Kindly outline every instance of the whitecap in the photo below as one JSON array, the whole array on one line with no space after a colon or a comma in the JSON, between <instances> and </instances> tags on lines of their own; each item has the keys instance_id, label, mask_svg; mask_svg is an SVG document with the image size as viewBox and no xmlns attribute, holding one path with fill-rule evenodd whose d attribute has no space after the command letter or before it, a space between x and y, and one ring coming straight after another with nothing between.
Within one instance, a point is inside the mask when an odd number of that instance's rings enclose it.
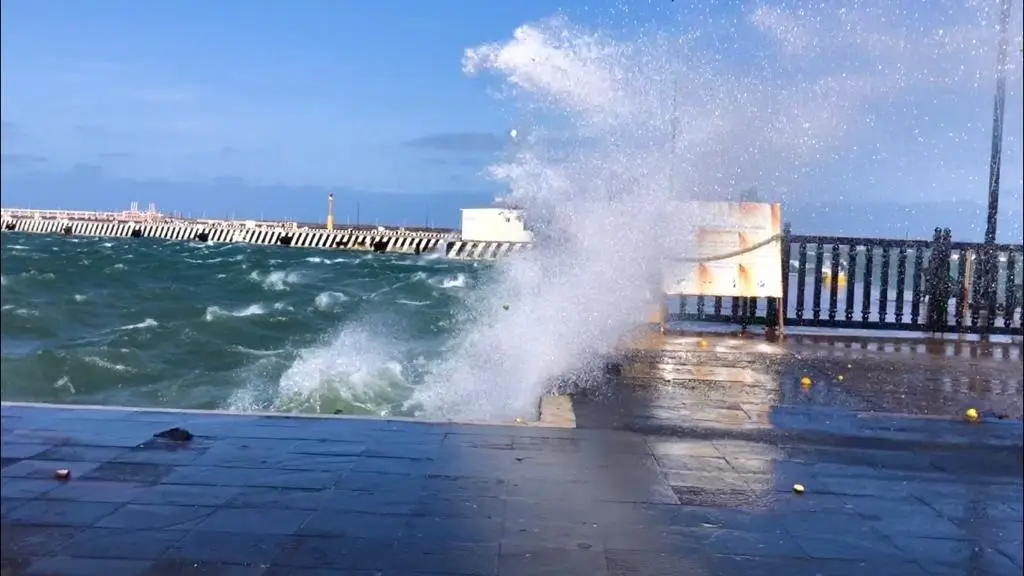
<instances>
[{"instance_id":1,"label":"whitecap","mask_svg":"<svg viewBox=\"0 0 1024 576\"><path fill-rule=\"evenodd\" d=\"M159 325L157 321L151 318L146 318L145 320L139 323L126 325L118 327L117 330L125 330L142 329L152 327Z\"/></svg>"},{"instance_id":2,"label":"whitecap","mask_svg":"<svg viewBox=\"0 0 1024 576\"><path fill-rule=\"evenodd\" d=\"M448 289L453 288L465 288L468 284L468 279L464 274L460 273L453 276L447 276L438 280L435 280L435 283L442 288Z\"/></svg>"},{"instance_id":3,"label":"whitecap","mask_svg":"<svg viewBox=\"0 0 1024 576\"><path fill-rule=\"evenodd\" d=\"M314 300L314 306L318 309L324 311L336 309L340 304L348 300L348 298L344 293L333 291L326 291L317 295Z\"/></svg>"},{"instance_id":4,"label":"whitecap","mask_svg":"<svg viewBox=\"0 0 1024 576\"><path fill-rule=\"evenodd\" d=\"M266 356L275 356L288 351L283 349L273 350L254 349L239 345L230 345L228 349L250 355L263 357Z\"/></svg>"},{"instance_id":5,"label":"whitecap","mask_svg":"<svg viewBox=\"0 0 1024 576\"><path fill-rule=\"evenodd\" d=\"M399 304L407 305L412 306L421 306L426 305L430 303L429 301L414 301L402 299L396 299L395 302Z\"/></svg>"},{"instance_id":6,"label":"whitecap","mask_svg":"<svg viewBox=\"0 0 1024 576\"><path fill-rule=\"evenodd\" d=\"M254 304L243 308L234 310L229 310L216 306L211 306L206 309L204 316L204 320L208 322L227 317L245 317L264 314L269 310L262 304Z\"/></svg>"},{"instance_id":7,"label":"whitecap","mask_svg":"<svg viewBox=\"0 0 1024 576\"><path fill-rule=\"evenodd\" d=\"M134 372L134 369L124 365L112 362L102 358L94 356L86 356L81 359L88 364L118 372Z\"/></svg>"},{"instance_id":8,"label":"whitecap","mask_svg":"<svg viewBox=\"0 0 1024 576\"><path fill-rule=\"evenodd\" d=\"M76 391L69 376L63 376L52 385L56 389L64 389L71 393L75 395Z\"/></svg>"},{"instance_id":9,"label":"whitecap","mask_svg":"<svg viewBox=\"0 0 1024 576\"><path fill-rule=\"evenodd\" d=\"M262 274L254 270L249 276L250 280L261 284L264 289L272 291L282 291L289 290L289 286L295 284L300 283L303 279L301 273L294 271L272 271L266 274Z\"/></svg>"}]
</instances>

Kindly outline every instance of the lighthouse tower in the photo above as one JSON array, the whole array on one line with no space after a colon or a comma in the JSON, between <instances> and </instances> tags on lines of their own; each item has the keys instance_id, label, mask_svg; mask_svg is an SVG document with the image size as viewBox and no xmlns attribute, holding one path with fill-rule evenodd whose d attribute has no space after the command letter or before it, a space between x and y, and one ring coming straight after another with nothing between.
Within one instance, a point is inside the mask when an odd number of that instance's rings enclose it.
<instances>
[{"instance_id":1,"label":"lighthouse tower","mask_svg":"<svg viewBox=\"0 0 1024 576\"><path fill-rule=\"evenodd\" d=\"M329 231L333 230L334 226L333 209L333 193L330 193L328 197L328 203L326 223L326 229Z\"/></svg>"}]
</instances>

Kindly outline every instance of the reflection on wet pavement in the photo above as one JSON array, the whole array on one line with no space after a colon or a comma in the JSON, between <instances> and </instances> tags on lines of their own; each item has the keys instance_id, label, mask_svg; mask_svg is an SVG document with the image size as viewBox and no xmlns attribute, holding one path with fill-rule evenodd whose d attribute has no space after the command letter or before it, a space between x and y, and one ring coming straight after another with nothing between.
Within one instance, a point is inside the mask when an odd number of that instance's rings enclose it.
<instances>
[{"instance_id":1,"label":"reflection on wet pavement","mask_svg":"<svg viewBox=\"0 0 1024 576\"><path fill-rule=\"evenodd\" d=\"M664 476L677 495L687 527L672 533L689 542L700 534L712 541L723 531L774 533L779 537L769 548L783 550L791 537L812 557L822 559L895 559L918 555L925 574L1021 574L1022 537L1022 368L1019 344L836 341L805 336L770 345L762 339L732 335L674 336L644 334L628 342L611 370L611 384L583 391L574 399L578 426L627 430L645 435ZM821 565L820 573L871 574L867 567ZM967 407L975 407L983 414L981 423L968 423L961 418ZM906 567L880 573L918 573ZM793 493L796 483L807 490L797 498Z\"/></svg>"},{"instance_id":2,"label":"reflection on wet pavement","mask_svg":"<svg viewBox=\"0 0 1024 576\"><path fill-rule=\"evenodd\" d=\"M1024 367L1019 344L1009 344L894 341L845 341L804 336L773 344L756 337L720 336L674 336L643 334L625 343L614 373L622 379L620 385L606 387L617 393L623 386L654 388L645 392L663 398L656 405L685 410L690 395L702 399L709 410L713 404L740 406L755 414L774 410L779 406L812 406L847 410L955 417L971 406L979 410L988 418L1021 420L1024 409ZM810 385L800 385L803 378L810 378Z\"/></svg>"}]
</instances>

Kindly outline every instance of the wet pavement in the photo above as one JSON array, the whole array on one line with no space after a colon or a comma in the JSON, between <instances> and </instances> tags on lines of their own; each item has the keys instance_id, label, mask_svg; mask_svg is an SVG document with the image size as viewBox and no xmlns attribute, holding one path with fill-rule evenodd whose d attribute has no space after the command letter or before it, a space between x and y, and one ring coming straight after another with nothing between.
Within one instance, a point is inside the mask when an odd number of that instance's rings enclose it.
<instances>
[{"instance_id":1,"label":"wet pavement","mask_svg":"<svg viewBox=\"0 0 1024 576\"><path fill-rule=\"evenodd\" d=\"M795 436L780 442L720 435L668 435L619 430L416 423L334 418L300 418L3 405L2 538L3 574L235 575L407 574L706 575L827 575L1021 574L1022 521L1020 444L985 444L986 431L1016 426L1002 422L946 429L944 433L970 442L926 445L844 446ZM188 443L154 439L154 432L181 425L196 435ZM54 478L57 469L68 469L70 479ZM792 492L797 481L807 487L803 495Z\"/></svg>"},{"instance_id":2,"label":"wet pavement","mask_svg":"<svg viewBox=\"0 0 1024 576\"><path fill-rule=\"evenodd\" d=\"M1021 420L1024 415L1024 356L1021 344L893 338L889 340L811 336L788 337L781 343L771 343L760 337L728 335L682 336L647 334L631 339L619 363L626 371L619 385L601 388L617 391L627 388L655 389L668 395L679 394L679 402L685 402L688 395L745 406L755 412L774 411L779 406L804 406L838 410L959 418L968 407L980 410L990 419ZM804 377L812 379L810 387L799 384Z\"/></svg>"},{"instance_id":3,"label":"wet pavement","mask_svg":"<svg viewBox=\"0 0 1024 576\"><path fill-rule=\"evenodd\" d=\"M772 344L749 338L689 338L651 335L634 341L603 387L543 403L554 408L537 423L513 426L40 406L2 405L2 574L99 575L429 575L779 575L1018 575L1022 573L1024 425L1020 421L1021 359L1012 352L952 355L904 354L882 346L829 346L813 341ZM184 442L153 437L169 427L185 427L195 436ZM980 423L955 419L968 404L983 408Z\"/></svg>"}]
</instances>

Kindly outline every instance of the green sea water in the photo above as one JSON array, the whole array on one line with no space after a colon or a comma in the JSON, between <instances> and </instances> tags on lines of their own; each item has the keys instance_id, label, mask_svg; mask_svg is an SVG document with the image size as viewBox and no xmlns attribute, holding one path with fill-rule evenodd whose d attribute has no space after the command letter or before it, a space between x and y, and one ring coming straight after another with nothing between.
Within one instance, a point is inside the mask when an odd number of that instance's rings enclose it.
<instances>
[{"instance_id":1,"label":"green sea water","mask_svg":"<svg viewBox=\"0 0 1024 576\"><path fill-rule=\"evenodd\" d=\"M0 266L2 277L0 388L3 400L185 408L401 415L416 412L407 400L429 366L443 355L471 292L488 275L488 264L450 261L439 255L410 256L365 254L272 247L3 233Z\"/></svg>"}]
</instances>

